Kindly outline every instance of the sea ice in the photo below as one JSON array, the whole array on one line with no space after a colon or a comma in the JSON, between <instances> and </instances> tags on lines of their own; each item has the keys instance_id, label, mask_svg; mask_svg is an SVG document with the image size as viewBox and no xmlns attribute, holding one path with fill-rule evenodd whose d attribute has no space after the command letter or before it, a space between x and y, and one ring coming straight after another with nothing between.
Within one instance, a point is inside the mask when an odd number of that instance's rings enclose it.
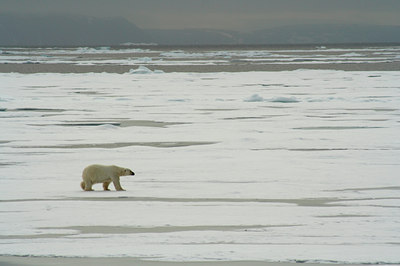
<instances>
[{"instance_id":1,"label":"sea ice","mask_svg":"<svg viewBox=\"0 0 400 266\"><path fill-rule=\"evenodd\" d=\"M257 94L254 94L248 98L247 98L243 101L248 102L262 102L267 101L271 102L284 103L296 103L301 101L295 97L274 97L268 100L269 99L264 99L264 98Z\"/></svg>"},{"instance_id":2,"label":"sea ice","mask_svg":"<svg viewBox=\"0 0 400 266\"><path fill-rule=\"evenodd\" d=\"M247 102L260 102L264 101L264 98L257 94L253 94L253 95L246 99L244 100Z\"/></svg>"},{"instance_id":3,"label":"sea ice","mask_svg":"<svg viewBox=\"0 0 400 266\"><path fill-rule=\"evenodd\" d=\"M1 48L0 59L0 63L22 63L28 60L42 63L61 63L81 65L119 65L144 64L151 63L156 69L158 65L223 65L235 63L242 63L258 65L263 63L280 65L291 64L315 64L362 63L399 62L399 46L387 47L353 48L353 49L346 48L306 49L289 49L233 50L224 51L218 50L201 51L181 50L171 50L157 51L155 46L149 46L150 49L131 48L131 45L117 48L104 47L52 48ZM113 55L126 54L129 58L117 57L110 59ZM90 55L94 54L99 56L94 60ZM145 57L138 57L137 54L144 54Z\"/></svg>"},{"instance_id":4,"label":"sea ice","mask_svg":"<svg viewBox=\"0 0 400 266\"><path fill-rule=\"evenodd\" d=\"M299 100L295 97L294 96L290 97L284 97L280 96L282 97L275 97L270 100L272 102L289 103L296 103L300 101L301 100Z\"/></svg>"},{"instance_id":5,"label":"sea ice","mask_svg":"<svg viewBox=\"0 0 400 266\"><path fill-rule=\"evenodd\" d=\"M33 74L1 73L0 129L0 212L2 216L0 235L1 255L41 256L82 256L105 257L128 256L162 260L226 260L293 261L400 264L399 194L400 146L398 71L340 71L299 70L276 72L197 73L165 73L161 75L140 75L105 73L63 74L51 73ZM122 165L133 169L137 176L120 178L126 192L104 192L99 184L92 193L82 191L79 186L82 169L92 163ZM155 72L140 66L136 71L148 74Z\"/></svg>"},{"instance_id":6,"label":"sea ice","mask_svg":"<svg viewBox=\"0 0 400 266\"><path fill-rule=\"evenodd\" d=\"M155 70L153 71L148 68L144 66L140 66L136 69L132 69L128 72L131 74L161 74L165 72L161 70Z\"/></svg>"}]
</instances>

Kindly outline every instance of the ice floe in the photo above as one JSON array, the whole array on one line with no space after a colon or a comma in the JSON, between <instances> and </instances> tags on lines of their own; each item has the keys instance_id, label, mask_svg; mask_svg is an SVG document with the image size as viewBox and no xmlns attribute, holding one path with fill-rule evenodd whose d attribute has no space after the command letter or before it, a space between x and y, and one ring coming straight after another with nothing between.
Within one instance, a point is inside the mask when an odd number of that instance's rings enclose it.
<instances>
[{"instance_id":1,"label":"ice floe","mask_svg":"<svg viewBox=\"0 0 400 266\"><path fill-rule=\"evenodd\" d=\"M272 102L289 103L295 103L300 102L300 100L293 96L291 97L285 97L281 96L279 97L275 97L270 100Z\"/></svg>"},{"instance_id":2,"label":"ice floe","mask_svg":"<svg viewBox=\"0 0 400 266\"><path fill-rule=\"evenodd\" d=\"M245 99L246 102L263 102L265 99L259 95L258 94L254 94L248 98Z\"/></svg>"},{"instance_id":3,"label":"ice floe","mask_svg":"<svg viewBox=\"0 0 400 266\"><path fill-rule=\"evenodd\" d=\"M248 98L247 98L243 101L248 102L262 102L266 101L268 102L287 103L295 103L300 102L300 100L293 96L291 97L286 97L282 96L274 97L270 99L266 99L261 96L257 94L254 94Z\"/></svg>"},{"instance_id":4,"label":"ice floe","mask_svg":"<svg viewBox=\"0 0 400 266\"><path fill-rule=\"evenodd\" d=\"M140 66L136 69L132 69L128 72L131 74L161 74L165 72L161 70L155 70L153 71L148 68L144 66Z\"/></svg>"}]
</instances>

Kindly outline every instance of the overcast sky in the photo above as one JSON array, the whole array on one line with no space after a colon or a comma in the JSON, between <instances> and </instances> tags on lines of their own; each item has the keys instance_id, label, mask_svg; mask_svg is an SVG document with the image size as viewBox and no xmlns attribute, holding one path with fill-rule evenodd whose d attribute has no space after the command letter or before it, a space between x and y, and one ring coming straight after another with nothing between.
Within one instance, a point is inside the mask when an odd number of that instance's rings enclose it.
<instances>
[{"instance_id":1,"label":"overcast sky","mask_svg":"<svg viewBox=\"0 0 400 266\"><path fill-rule=\"evenodd\" d=\"M0 0L0 13L47 14L71 14L101 17L124 17L142 28L174 29L191 28L225 29L242 31L262 29L282 25L320 23L343 23L389 25L400 25L400 0Z\"/></svg>"}]
</instances>

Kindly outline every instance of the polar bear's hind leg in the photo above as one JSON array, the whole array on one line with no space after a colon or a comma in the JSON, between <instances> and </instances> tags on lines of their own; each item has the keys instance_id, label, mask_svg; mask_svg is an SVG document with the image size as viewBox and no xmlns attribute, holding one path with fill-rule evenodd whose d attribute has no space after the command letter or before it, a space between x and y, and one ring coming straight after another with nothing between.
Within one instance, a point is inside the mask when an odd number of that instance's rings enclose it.
<instances>
[{"instance_id":1,"label":"polar bear's hind leg","mask_svg":"<svg viewBox=\"0 0 400 266\"><path fill-rule=\"evenodd\" d=\"M92 186L92 184L89 180L88 182L82 181L81 184L81 188L85 191L93 191Z\"/></svg>"},{"instance_id":2,"label":"polar bear's hind leg","mask_svg":"<svg viewBox=\"0 0 400 266\"><path fill-rule=\"evenodd\" d=\"M110 191L110 189L108 187L111 182L112 181L105 181L107 182L103 182L103 187L104 191Z\"/></svg>"}]
</instances>

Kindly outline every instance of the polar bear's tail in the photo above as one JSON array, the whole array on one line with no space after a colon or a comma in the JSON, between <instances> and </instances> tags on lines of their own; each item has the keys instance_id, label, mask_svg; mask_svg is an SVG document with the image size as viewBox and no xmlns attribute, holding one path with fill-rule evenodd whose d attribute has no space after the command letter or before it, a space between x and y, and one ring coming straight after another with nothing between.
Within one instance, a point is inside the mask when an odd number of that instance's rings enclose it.
<instances>
[{"instance_id":1,"label":"polar bear's tail","mask_svg":"<svg viewBox=\"0 0 400 266\"><path fill-rule=\"evenodd\" d=\"M84 191L85 189L85 183L83 180L80 184L81 187Z\"/></svg>"}]
</instances>

